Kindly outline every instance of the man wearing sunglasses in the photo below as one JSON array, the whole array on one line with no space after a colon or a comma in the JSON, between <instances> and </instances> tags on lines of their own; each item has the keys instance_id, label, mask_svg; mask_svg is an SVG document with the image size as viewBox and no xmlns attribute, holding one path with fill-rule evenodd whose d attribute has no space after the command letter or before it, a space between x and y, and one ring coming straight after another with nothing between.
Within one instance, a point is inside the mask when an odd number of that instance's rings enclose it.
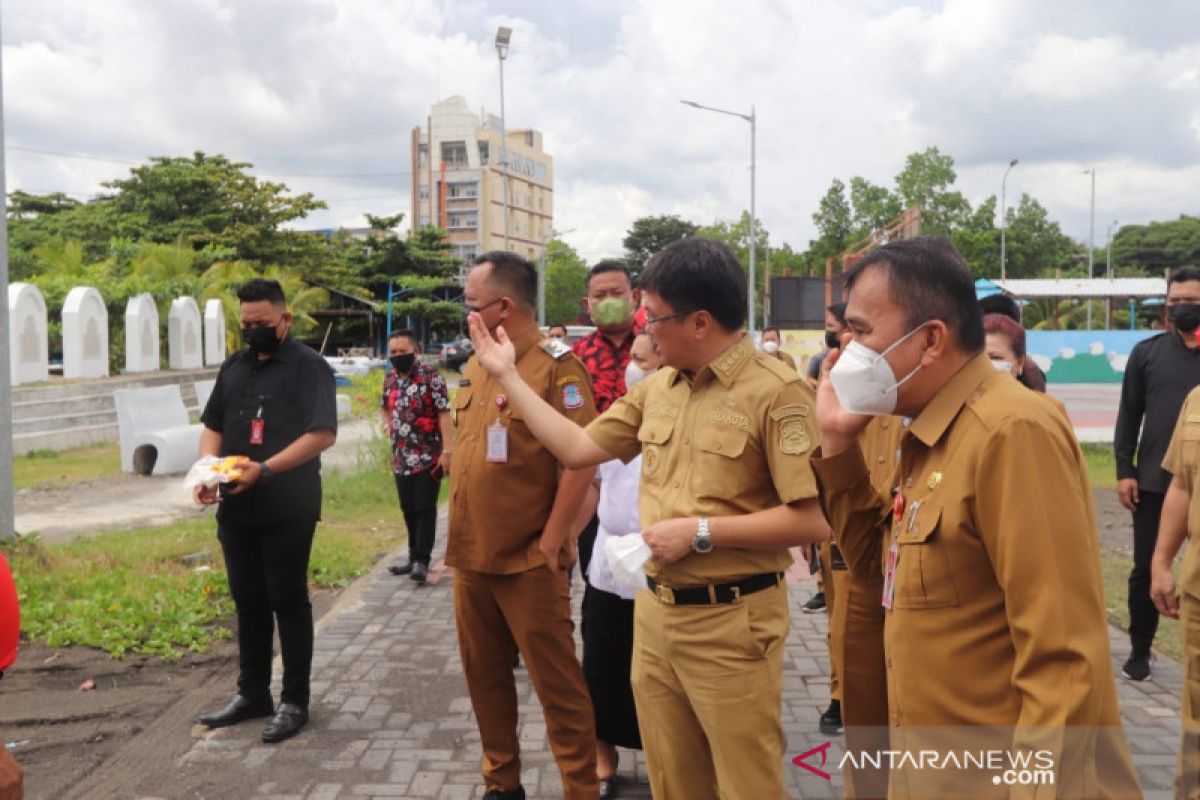
<instances>
[{"instance_id":1,"label":"man wearing sunglasses","mask_svg":"<svg viewBox=\"0 0 1200 800\"><path fill-rule=\"evenodd\" d=\"M643 460L639 504L643 538L653 557L646 567L648 591L635 599L635 637L632 679L653 794L657 797L720 797L733 800L785 797L781 716L782 656L789 626L787 592L782 576L792 561L788 548L826 539L830 533L817 501L817 487L807 459L817 443L812 390L799 374L756 348L743 331L748 288L744 271L727 245L703 239L685 239L667 246L651 259L641 278L649 332L665 366L634 387L584 430L558 413L519 380L513 344L503 326L494 329L478 314L469 320L479 362L503 389L530 429L566 466L579 468L618 458L628 462L640 453Z\"/></svg>"}]
</instances>

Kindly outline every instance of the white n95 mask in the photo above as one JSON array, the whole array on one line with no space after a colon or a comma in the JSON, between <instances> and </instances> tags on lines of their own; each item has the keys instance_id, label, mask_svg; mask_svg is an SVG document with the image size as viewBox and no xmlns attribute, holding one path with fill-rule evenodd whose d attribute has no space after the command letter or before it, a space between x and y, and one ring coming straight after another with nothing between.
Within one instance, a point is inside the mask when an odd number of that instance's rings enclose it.
<instances>
[{"instance_id":1,"label":"white n95 mask","mask_svg":"<svg viewBox=\"0 0 1200 800\"><path fill-rule=\"evenodd\" d=\"M899 388L916 374L921 368L920 364L898 382L891 368L885 359L886 355L911 337L926 325L922 324L903 336L880 354L856 341L851 341L844 349L829 375L839 403L846 412L863 415L887 415L894 413Z\"/></svg>"},{"instance_id":2,"label":"white n95 mask","mask_svg":"<svg viewBox=\"0 0 1200 800\"><path fill-rule=\"evenodd\" d=\"M650 375L653 371L644 370L631 360L626 368L625 374L626 388L630 389Z\"/></svg>"},{"instance_id":3,"label":"white n95 mask","mask_svg":"<svg viewBox=\"0 0 1200 800\"><path fill-rule=\"evenodd\" d=\"M763 343L761 348L765 353L773 355L779 351L780 347L779 343L774 341L768 341Z\"/></svg>"}]
</instances>

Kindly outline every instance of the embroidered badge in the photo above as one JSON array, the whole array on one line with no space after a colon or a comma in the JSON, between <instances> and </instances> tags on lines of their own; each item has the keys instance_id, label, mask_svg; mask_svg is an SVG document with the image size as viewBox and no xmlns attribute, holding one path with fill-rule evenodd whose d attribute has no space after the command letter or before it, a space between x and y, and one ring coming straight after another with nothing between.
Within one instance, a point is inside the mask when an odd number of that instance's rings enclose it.
<instances>
[{"instance_id":1,"label":"embroidered badge","mask_svg":"<svg viewBox=\"0 0 1200 800\"><path fill-rule=\"evenodd\" d=\"M643 447L643 469L645 477L652 477L656 474L659 464L659 452L657 447L647 445Z\"/></svg>"},{"instance_id":2,"label":"embroidered badge","mask_svg":"<svg viewBox=\"0 0 1200 800\"><path fill-rule=\"evenodd\" d=\"M783 406L772 411L770 415L773 420L778 421L791 416L808 416L810 412L809 407L803 404L794 404L792 405Z\"/></svg>"},{"instance_id":3,"label":"embroidered badge","mask_svg":"<svg viewBox=\"0 0 1200 800\"><path fill-rule=\"evenodd\" d=\"M790 419L780 424L780 448L783 453L789 455L802 455L808 452L811 446L811 441L803 420L797 419Z\"/></svg>"},{"instance_id":4,"label":"embroidered badge","mask_svg":"<svg viewBox=\"0 0 1200 800\"><path fill-rule=\"evenodd\" d=\"M927 483L928 488L931 492L938 487L942 481L942 472L936 471L929 476Z\"/></svg>"},{"instance_id":5,"label":"embroidered badge","mask_svg":"<svg viewBox=\"0 0 1200 800\"><path fill-rule=\"evenodd\" d=\"M577 409L583 406L584 400L578 383L571 383L564 386L562 390L562 399L564 408L569 409Z\"/></svg>"}]
</instances>

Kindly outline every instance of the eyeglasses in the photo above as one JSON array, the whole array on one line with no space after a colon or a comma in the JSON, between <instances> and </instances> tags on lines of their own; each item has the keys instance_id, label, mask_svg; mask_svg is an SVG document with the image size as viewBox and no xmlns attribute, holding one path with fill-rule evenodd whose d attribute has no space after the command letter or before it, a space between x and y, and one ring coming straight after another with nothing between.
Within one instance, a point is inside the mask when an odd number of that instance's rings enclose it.
<instances>
[{"instance_id":1,"label":"eyeglasses","mask_svg":"<svg viewBox=\"0 0 1200 800\"><path fill-rule=\"evenodd\" d=\"M693 310L687 310L685 311L679 311L669 314L652 318L647 318L646 323L647 328L668 320L681 318L693 313Z\"/></svg>"},{"instance_id":2,"label":"eyeglasses","mask_svg":"<svg viewBox=\"0 0 1200 800\"><path fill-rule=\"evenodd\" d=\"M496 304L502 302L504 298L500 297L482 306L478 307L464 304L464 308L467 313L479 313Z\"/></svg>"}]
</instances>

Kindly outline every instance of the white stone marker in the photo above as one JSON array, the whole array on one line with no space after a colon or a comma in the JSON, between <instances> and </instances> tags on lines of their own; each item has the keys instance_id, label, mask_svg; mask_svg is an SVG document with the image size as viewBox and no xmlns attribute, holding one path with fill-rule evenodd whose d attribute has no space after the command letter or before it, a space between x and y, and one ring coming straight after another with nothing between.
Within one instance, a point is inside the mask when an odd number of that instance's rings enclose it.
<instances>
[{"instance_id":1,"label":"white stone marker","mask_svg":"<svg viewBox=\"0 0 1200 800\"><path fill-rule=\"evenodd\" d=\"M150 293L143 293L128 300L125 316L126 336L126 372L131 373L159 371L160 367L160 334L158 309Z\"/></svg>"},{"instance_id":2,"label":"white stone marker","mask_svg":"<svg viewBox=\"0 0 1200 800\"><path fill-rule=\"evenodd\" d=\"M102 297L96 288L81 286L72 289L68 294L63 305L62 318L63 353L63 373L65 378L90 378L105 377L109 375L108 313Z\"/></svg>"}]
</instances>

